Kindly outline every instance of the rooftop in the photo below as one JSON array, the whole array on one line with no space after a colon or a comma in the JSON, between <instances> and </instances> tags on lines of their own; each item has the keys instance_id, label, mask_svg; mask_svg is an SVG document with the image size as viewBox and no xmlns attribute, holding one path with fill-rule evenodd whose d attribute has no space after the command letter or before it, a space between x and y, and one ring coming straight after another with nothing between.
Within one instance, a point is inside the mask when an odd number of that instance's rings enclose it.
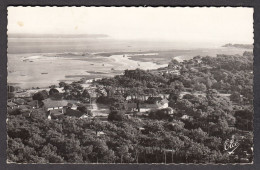
<instances>
[{"instance_id":1,"label":"rooftop","mask_svg":"<svg viewBox=\"0 0 260 170\"><path fill-rule=\"evenodd\" d=\"M157 109L161 107L161 104L157 103L155 104L140 104L140 108L154 109Z\"/></svg>"},{"instance_id":2,"label":"rooftop","mask_svg":"<svg viewBox=\"0 0 260 170\"><path fill-rule=\"evenodd\" d=\"M50 113L51 116L55 116L63 114L62 111L62 109L59 109L55 110L51 110Z\"/></svg>"},{"instance_id":3,"label":"rooftop","mask_svg":"<svg viewBox=\"0 0 260 170\"><path fill-rule=\"evenodd\" d=\"M48 99L43 100L42 102L43 102L45 107L48 108L58 107L62 107L67 106L68 102L64 100L53 100L48 98Z\"/></svg>"}]
</instances>

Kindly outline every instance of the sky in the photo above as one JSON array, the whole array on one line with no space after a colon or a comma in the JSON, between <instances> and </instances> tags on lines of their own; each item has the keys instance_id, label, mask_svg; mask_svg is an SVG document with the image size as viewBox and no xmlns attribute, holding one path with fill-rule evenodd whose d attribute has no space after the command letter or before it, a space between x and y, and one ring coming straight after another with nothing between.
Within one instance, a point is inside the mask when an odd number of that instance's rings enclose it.
<instances>
[{"instance_id":1,"label":"sky","mask_svg":"<svg viewBox=\"0 0 260 170\"><path fill-rule=\"evenodd\" d=\"M66 7L8 7L8 34L13 33L51 34L105 34L114 39L145 40L179 41L200 42L222 42L245 43L253 43L253 8L246 8L242 7L234 8L229 7L217 8L198 7L194 8L184 7L158 7L156 8L150 7Z\"/></svg>"}]
</instances>

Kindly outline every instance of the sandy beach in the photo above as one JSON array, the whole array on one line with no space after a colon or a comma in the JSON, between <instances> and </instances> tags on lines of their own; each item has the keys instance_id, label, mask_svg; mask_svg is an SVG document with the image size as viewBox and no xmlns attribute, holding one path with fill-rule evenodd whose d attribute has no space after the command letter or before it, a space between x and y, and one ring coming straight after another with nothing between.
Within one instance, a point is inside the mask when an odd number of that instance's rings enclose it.
<instances>
[{"instance_id":1,"label":"sandy beach","mask_svg":"<svg viewBox=\"0 0 260 170\"><path fill-rule=\"evenodd\" d=\"M50 85L55 84L57 85L61 80L70 82L78 80L84 77L88 79L88 77L110 77L121 72L126 69L133 69L137 68L146 69L156 69L160 67L167 66L165 65L159 65L152 62L145 62L130 60L127 54L125 55L113 55L109 57L100 56L96 56L92 54L85 54L82 57L82 53L42 53L38 54L8 54L8 83L16 83L22 88L43 87L47 87ZM104 74L98 74L88 73L94 70L97 72L101 72Z\"/></svg>"}]
</instances>

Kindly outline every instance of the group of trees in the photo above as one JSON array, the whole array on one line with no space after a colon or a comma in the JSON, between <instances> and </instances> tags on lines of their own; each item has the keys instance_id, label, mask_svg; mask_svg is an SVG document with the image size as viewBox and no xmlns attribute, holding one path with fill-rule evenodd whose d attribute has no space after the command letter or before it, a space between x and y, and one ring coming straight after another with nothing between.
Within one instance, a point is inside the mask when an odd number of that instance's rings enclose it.
<instances>
[{"instance_id":1,"label":"group of trees","mask_svg":"<svg viewBox=\"0 0 260 170\"><path fill-rule=\"evenodd\" d=\"M8 116L7 128L8 140L8 145L7 154L9 162L26 163L213 163L219 163L236 162L223 150L223 145L225 138L214 136L206 132L201 128L187 129L184 122L178 120L164 121L166 120L146 119L142 120L132 117L125 119L119 116L108 122L102 122L98 120L65 118L57 120L47 120L43 113L39 111L34 111L30 117L25 117L21 115L13 116ZM250 153L248 149L252 143L252 133L249 133L241 142L241 147L237 151L237 155L241 154L246 150ZM112 114L123 114L116 112ZM102 131L103 135L98 135Z\"/></svg>"},{"instance_id":2,"label":"group of trees","mask_svg":"<svg viewBox=\"0 0 260 170\"><path fill-rule=\"evenodd\" d=\"M142 95L146 91L147 93L150 89L154 89L155 93L159 93L164 92L167 90L168 92L183 91L190 88L194 91L199 91L204 92L209 89L215 89L223 93L234 93L236 92L243 96L246 102L252 102L253 96L252 97L253 73L252 75L253 67L253 54L249 52L245 52L243 56L221 55L216 56L218 57L201 57L197 56L190 60L182 63L176 62L175 60L171 61L167 70L171 69L174 65L178 65L178 68L181 74L179 75L174 74L170 73L159 74L155 72L149 71L145 71L140 69L132 70L125 70L124 75L115 76L114 78L105 78L96 82L105 86L114 87L118 87L134 89L139 88L137 91L129 90L129 94L138 94Z\"/></svg>"},{"instance_id":3,"label":"group of trees","mask_svg":"<svg viewBox=\"0 0 260 170\"><path fill-rule=\"evenodd\" d=\"M105 86L108 95L99 97L96 102L109 104L111 112L108 117L108 122L97 119L80 119L63 117L57 120L48 120L41 109L34 110L28 118L22 115L8 115L7 129L8 139L8 147L7 151L8 161L22 163L236 163L245 155L251 162L253 155L251 148L253 144L253 127L252 82L252 54L246 52L243 56L225 56L221 55L215 58L207 57L196 57L191 60L180 63L173 60L168 66L173 69L176 64L180 70L180 75L168 73L162 74L138 69L134 70L126 70L124 75L120 75L113 78L107 78L94 82ZM138 103L138 96L145 94L155 94L159 93L169 93L169 108L153 111L146 117L138 117L126 116L127 107L125 101L126 96L131 95L135 96ZM62 82L58 85L66 91L63 97L69 99L90 97L89 92L84 90L78 81L71 84ZM223 149L223 143L233 135L238 136L240 145L232 155ZM48 96L54 96L58 93L53 86L48 95L44 90L33 95L35 100L42 100ZM182 115L186 115L193 119L183 119ZM238 110L234 109L236 104L242 107ZM86 110L83 106L80 110Z\"/></svg>"},{"instance_id":4,"label":"group of trees","mask_svg":"<svg viewBox=\"0 0 260 170\"><path fill-rule=\"evenodd\" d=\"M111 122L101 122L98 120L64 118L57 120L47 120L41 112L35 111L30 118L21 115L8 117L9 120L7 124L8 130L8 146L7 153L9 162L26 163L119 163L178 163L182 162L191 163L198 163L217 162L221 163L228 162L228 155L222 153L221 145L222 139L210 136L201 129L189 130L185 129L182 122L178 122L174 123L165 121L147 120L140 121L138 118L118 119ZM102 131L104 135L97 135ZM208 141L203 144L202 141ZM143 130L139 129L143 126Z\"/></svg>"},{"instance_id":5,"label":"group of trees","mask_svg":"<svg viewBox=\"0 0 260 170\"><path fill-rule=\"evenodd\" d=\"M114 86L127 88L130 82L131 86L136 85L135 89L139 89L134 92L128 94L133 95L143 95L145 91L150 91L150 89L155 89L156 93L169 93L169 106L173 108L175 112L172 118L166 110L151 111L148 118L166 121L178 120L184 123L184 128L191 130L198 128L210 137L218 137L222 142L233 134L244 136L243 131L251 133L253 125L253 107L252 103L253 95L253 73L253 54L249 52L245 52L243 56L235 56L219 55L215 58L211 57L195 57L192 60L181 63L174 60L170 63L168 68L175 68L176 64L181 71L181 75L176 75L168 73L162 75L138 69L134 70L126 70L124 75L102 80L98 83L107 86L115 85ZM181 120L181 115L187 115L193 119ZM244 148L239 152L246 152L251 153L250 147ZM180 94L190 88L191 92L181 97ZM240 110L234 109L236 105L240 105ZM196 95L192 93L198 91L202 95ZM113 117L117 116L119 112L113 113ZM119 114L119 118L122 117L123 114ZM249 139L250 143L252 143L252 139ZM152 84L155 86L150 86Z\"/></svg>"},{"instance_id":6,"label":"group of trees","mask_svg":"<svg viewBox=\"0 0 260 170\"><path fill-rule=\"evenodd\" d=\"M73 82L70 84L64 82L60 82L59 84L59 88L64 88L62 89L66 92L62 93L61 94L55 85L50 86L50 89L48 93L45 89L34 94L33 96L33 100L36 100L41 101L47 98L50 98L54 100L68 99L69 100L80 100L85 101L86 99L90 99L90 94L88 90L84 89L83 88L80 82Z\"/></svg>"}]
</instances>

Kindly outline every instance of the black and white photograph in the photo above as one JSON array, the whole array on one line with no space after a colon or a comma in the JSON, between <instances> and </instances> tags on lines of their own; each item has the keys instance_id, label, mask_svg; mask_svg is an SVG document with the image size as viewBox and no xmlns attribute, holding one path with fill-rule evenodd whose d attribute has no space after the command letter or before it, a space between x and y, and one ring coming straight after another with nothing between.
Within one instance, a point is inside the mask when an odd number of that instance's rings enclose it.
<instances>
[{"instance_id":1,"label":"black and white photograph","mask_svg":"<svg viewBox=\"0 0 260 170\"><path fill-rule=\"evenodd\" d=\"M254 164L253 126L254 109L253 102L254 97L253 88L254 35L253 18L254 9L249 7L83 7L50 7L9 6L7 10L8 14L7 34L8 38L7 59L7 111L6 115L7 141L7 164L150 164Z\"/></svg>"}]
</instances>

